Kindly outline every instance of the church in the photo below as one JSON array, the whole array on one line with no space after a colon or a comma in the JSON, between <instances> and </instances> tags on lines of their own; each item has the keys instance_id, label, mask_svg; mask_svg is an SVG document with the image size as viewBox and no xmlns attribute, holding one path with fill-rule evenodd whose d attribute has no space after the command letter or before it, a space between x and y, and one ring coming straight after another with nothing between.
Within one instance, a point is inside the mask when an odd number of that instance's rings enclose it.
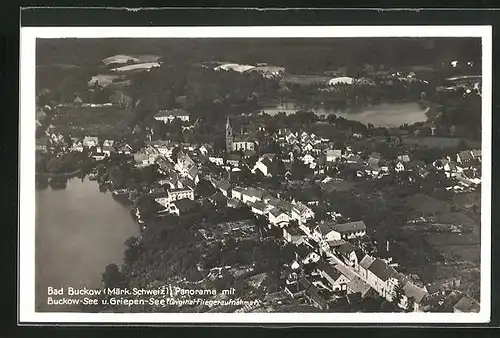
<instances>
[{"instance_id":1,"label":"church","mask_svg":"<svg viewBox=\"0 0 500 338\"><path fill-rule=\"evenodd\" d=\"M233 135L233 131L231 126L229 117L227 117L226 126L226 150L228 153L238 151L244 152L248 151L255 152L258 145L258 141L256 138L249 135L239 134L241 135Z\"/></svg>"}]
</instances>

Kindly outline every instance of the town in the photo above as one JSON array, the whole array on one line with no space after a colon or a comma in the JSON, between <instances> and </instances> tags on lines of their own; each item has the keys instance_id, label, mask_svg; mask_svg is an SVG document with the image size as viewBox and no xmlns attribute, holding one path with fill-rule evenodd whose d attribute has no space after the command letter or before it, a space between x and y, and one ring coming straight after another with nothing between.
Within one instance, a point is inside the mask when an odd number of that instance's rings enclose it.
<instances>
[{"instance_id":1,"label":"town","mask_svg":"<svg viewBox=\"0 0 500 338\"><path fill-rule=\"evenodd\" d=\"M466 111L480 116L480 77L459 76L448 79L447 85L433 88L435 97L424 91L430 81L416 70L367 71L362 78L343 75L305 79L306 75L287 75L285 67L263 64L248 65L229 62L218 64L204 63L198 67L214 76L257 76L265 82L278 80L288 85L281 91L274 115L262 108L251 111L233 111L208 118L181 97L161 107L147 108L151 113L141 121L133 121L128 136L117 137L112 133L67 126L100 111L108 119L119 110L132 108L132 99L118 89L108 101L77 95L65 102L52 102L39 95L37 116L37 188L62 189L71 177L97 181L102 192L108 191L120 203L127 206L141 230L141 235L128 240L123 267L105 270L103 280L107 287L135 287L155 289L161 283L188 289L235 289L235 296L247 300L260 300L251 306L222 306L208 309L201 306L155 308L148 305L131 311L249 312L325 311L336 312L479 312L479 246L481 167L481 144L472 135L470 120L447 114L458 106L477 107L478 111ZM389 80L416 91L427 121L388 127L353 120L341 114L320 114L302 107L288 92L314 89L318 97L349 95L356 88L386 87ZM137 74L145 79L164 65L150 59L140 61L118 55L104 63L125 63L123 67L147 68ZM101 81L130 81L121 77L117 80L101 77L88 82L91 93L103 91ZM456 68L457 60L447 67ZM134 110L142 110L138 101ZM229 296L218 292L220 299Z\"/></svg>"}]
</instances>

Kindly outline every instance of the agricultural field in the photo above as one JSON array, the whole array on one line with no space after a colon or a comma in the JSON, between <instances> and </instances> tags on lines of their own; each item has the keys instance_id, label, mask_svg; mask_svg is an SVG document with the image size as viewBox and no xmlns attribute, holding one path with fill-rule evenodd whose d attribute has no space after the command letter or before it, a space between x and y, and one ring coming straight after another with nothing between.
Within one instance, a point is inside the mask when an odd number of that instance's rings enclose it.
<instances>
[{"instance_id":1,"label":"agricultural field","mask_svg":"<svg viewBox=\"0 0 500 338\"><path fill-rule=\"evenodd\" d=\"M403 139L403 144L410 145L418 144L419 146L433 148L439 148L443 149L454 148L458 147L463 142L470 148L481 148L481 142L460 138L436 137L425 137L417 138L409 137Z\"/></svg>"},{"instance_id":2,"label":"agricultural field","mask_svg":"<svg viewBox=\"0 0 500 338\"><path fill-rule=\"evenodd\" d=\"M451 203L447 201L442 201L426 195L424 194L416 194L406 199L406 204L415 210L415 216L428 216L438 214L449 213L451 210Z\"/></svg>"},{"instance_id":3,"label":"agricultural field","mask_svg":"<svg viewBox=\"0 0 500 338\"><path fill-rule=\"evenodd\" d=\"M77 137L91 134L96 135L108 134L110 133L117 134L124 133L133 117L133 111L114 107L100 107L96 108L88 107L60 107L58 111L52 118L51 123L59 130L63 132L68 132Z\"/></svg>"}]
</instances>

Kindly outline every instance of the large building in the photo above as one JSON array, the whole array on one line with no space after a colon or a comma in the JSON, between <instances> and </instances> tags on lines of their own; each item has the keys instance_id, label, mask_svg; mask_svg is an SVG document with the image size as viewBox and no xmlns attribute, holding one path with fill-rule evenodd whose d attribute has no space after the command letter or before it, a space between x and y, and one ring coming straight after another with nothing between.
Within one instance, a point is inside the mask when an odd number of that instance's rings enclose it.
<instances>
[{"instance_id":1,"label":"large building","mask_svg":"<svg viewBox=\"0 0 500 338\"><path fill-rule=\"evenodd\" d=\"M243 151L241 152L250 151L255 151L258 144L257 139L248 135L234 135L230 122L229 118L228 116L226 123L225 133L226 143L226 150L228 153L236 151Z\"/></svg>"}]
</instances>

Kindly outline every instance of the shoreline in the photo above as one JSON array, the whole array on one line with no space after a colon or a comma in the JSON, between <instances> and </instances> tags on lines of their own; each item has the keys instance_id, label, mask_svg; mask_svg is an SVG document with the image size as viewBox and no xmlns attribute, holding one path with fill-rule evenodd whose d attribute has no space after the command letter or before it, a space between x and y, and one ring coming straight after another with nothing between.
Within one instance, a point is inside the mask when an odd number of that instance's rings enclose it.
<instances>
[{"instance_id":1,"label":"shoreline","mask_svg":"<svg viewBox=\"0 0 500 338\"><path fill-rule=\"evenodd\" d=\"M63 177L74 176L80 173L81 171L80 169L74 170L76 171L65 173L42 173L36 172L35 175L37 176L41 176L49 178L59 177Z\"/></svg>"}]
</instances>

